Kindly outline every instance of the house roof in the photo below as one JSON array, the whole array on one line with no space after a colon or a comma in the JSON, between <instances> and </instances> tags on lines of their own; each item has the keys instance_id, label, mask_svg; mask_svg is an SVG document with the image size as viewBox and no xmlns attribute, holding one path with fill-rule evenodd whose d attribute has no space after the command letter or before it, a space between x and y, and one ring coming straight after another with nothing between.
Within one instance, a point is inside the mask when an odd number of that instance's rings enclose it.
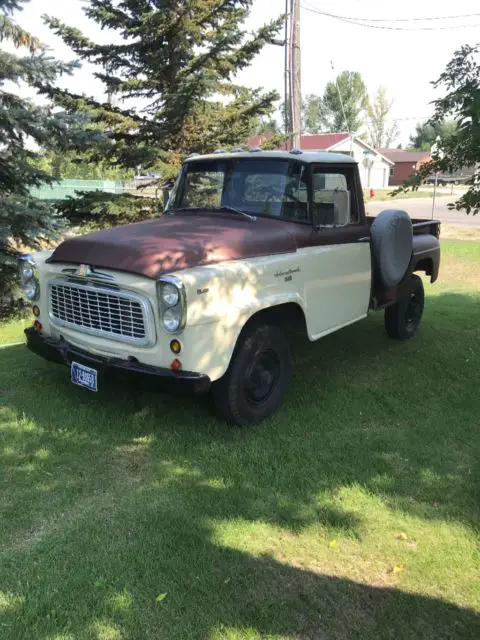
<instances>
[{"instance_id":1,"label":"house roof","mask_svg":"<svg viewBox=\"0 0 480 640\"><path fill-rule=\"evenodd\" d=\"M349 139L349 132L340 132L338 133L305 134L301 136L301 146L302 150L326 150L343 141Z\"/></svg>"},{"instance_id":2,"label":"house roof","mask_svg":"<svg viewBox=\"0 0 480 640\"><path fill-rule=\"evenodd\" d=\"M350 134L347 132L341 132L337 133L307 134L301 136L301 150L314 150L321 151L325 150L332 151L337 151L336 147L342 143L350 139ZM388 164L393 165L393 161L382 153L381 150L375 149L361 139L354 135L351 136L353 140L374 154L380 156Z\"/></svg>"},{"instance_id":3,"label":"house roof","mask_svg":"<svg viewBox=\"0 0 480 640\"><path fill-rule=\"evenodd\" d=\"M378 149L376 149L360 138L352 134L352 139L358 144L362 146L367 150L378 156L384 160L387 164L392 165L395 163L386 156ZM340 140L340 141L334 144L330 149L336 151L335 147L344 140ZM348 140L350 135L346 133Z\"/></svg>"},{"instance_id":4,"label":"house roof","mask_svg":"<svg viewBox=\"0 0 480 640\"><path fill-rule=\"evenodd\" d=\"M381 154L385 156L395 163L404 162L415 163L429 158L431 152L425 151L407 151L399 149L393 149L386 148L378 150Z\"/></svg>"},{"instance_id":5,"label":"house roof","mask_svg":"<svg viewBox=\"0 0 480 640\"><path fill-rule=\"evenodd\" d=\"M302 134L300 140L300 148L304 151L337 151L342 154L342 150L337 150L337 146L349 140L351 135L347 132L338 132L336 133ZM382 150L375 149L364 141L352 134L353 140L374 154L381 157L388 165L393 165L394 161L381 152ZM258 135L248 140L247 144L251 147L261 147L262 143L269 139L269 134Z\"/></svg>"}]
</instances>

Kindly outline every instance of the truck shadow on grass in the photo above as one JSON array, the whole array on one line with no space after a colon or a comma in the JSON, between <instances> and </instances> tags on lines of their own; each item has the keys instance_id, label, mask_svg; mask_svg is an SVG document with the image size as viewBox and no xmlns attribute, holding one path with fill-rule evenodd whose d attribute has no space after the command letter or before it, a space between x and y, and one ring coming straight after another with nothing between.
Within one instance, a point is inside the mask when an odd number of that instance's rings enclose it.
<instances>
[{"instance_id":1,"label":"truck shadow on grass","mask_svg":"<svg viewBox=\"0 0 480 640\"><path fill-rule=\"evenodd\" d=\"M68 632L75 638L108 638L190 640L204 640L208 638L255 638L286 637L300 640L364 638L474 639L480 631L480 617L473 612L437 599L406 593L394 588L375 587L282 564L267 556L255 557L241 551L220 546L212 541L211 531L198 520L198 514L175 514L156 497L147 508L138 494L136 508L131 494L129 503L90 518L38 545L34 552L12 554L2 569L1 588L10 595L11 606L0 611L0 618L5 638L42 638ZM55 563L52 554L52 545L60 557Z\"/></svg>"},{"instance_id":2,"label":"truck shadow on grass","mask_svg":"<svg viewBox=\"0 0 480 640\"><path fill-rule=\"evenodd\" d=\"M255 557L231 547L240 544L229 529L236 524L277 527L279 548L311 525L321 525L330 538L339 535L361 540L364 526L360 510L352 514L335 497L343 488L361 484L390 509L426 519L453 520L478 528L478 420L480 401L475 384L480 364L472 345L478 344L478 297L445 294L428 298L425 321L416 339L402 345L385 338L379 316L311 345L294 339L295 376L282 412L265 424L251 430L229 429L210 415L205 400L145 395L139 412L125 389L111 388L96 396L70 386L68 370L39 360L19 346L1 351L0 387L1 469L5 488L0 501L2 542L0 619L9 638L35 638L70 631L77 637L99 637L102 623L127 638L228 638L228 628L250 628L252 638L276 633L300 638L471 638L479 636L479 620L474 613L437 600L326 576L321 564L315 572L287 566L267 555Z\"/></svg>"}]
</instances>

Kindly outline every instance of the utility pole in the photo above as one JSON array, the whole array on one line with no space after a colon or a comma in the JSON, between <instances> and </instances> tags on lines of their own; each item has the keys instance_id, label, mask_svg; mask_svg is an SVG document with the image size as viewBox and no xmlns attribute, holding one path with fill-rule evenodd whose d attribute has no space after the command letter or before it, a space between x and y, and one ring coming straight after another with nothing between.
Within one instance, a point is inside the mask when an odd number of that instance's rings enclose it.
<instances>
[{"instance_id":1,"label":"utility pole","mask_svg":"<svg viewBox=\"0 0 480 640\"><path fill-rule=\"evenodd\" d=\"M290 94L289 90L290 84L289 53L288 31L289 21L289 0L285 0L284 38L284 128L286 149L288 149L288 144L290 113Z\"/></svg>"},{"instance_id":2,"label":"utility pole","mask_svg":"<svg viewBox=\"0 0 480 640\"><path fill-rule=\"evenodd\" d=\"M300 35L300 0L291 0L292 39L291 45L292 57L292 74L291 82L292 90L291 99L292 105L291 110L292 140L293 148L300 148L301 142L300 136L301 134L301 105L302 101L301 94L301 58Z\"/></svg>"}]
</instances>

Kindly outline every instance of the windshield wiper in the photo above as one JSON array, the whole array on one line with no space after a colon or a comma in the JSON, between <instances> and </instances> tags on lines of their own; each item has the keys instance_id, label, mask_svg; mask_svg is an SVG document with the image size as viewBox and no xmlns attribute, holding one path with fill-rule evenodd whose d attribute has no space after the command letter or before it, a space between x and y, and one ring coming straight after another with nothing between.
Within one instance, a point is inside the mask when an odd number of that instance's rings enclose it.
<instances>
[{"instance_id":1,"label":"windshield wiper","mask_svg":"<svg viewBox=\"0 0 480 640\"><path fill-rule=\"evenodd\" d=\"M257 219L256 217L238 209L226 205L222 205L217 207L212 207L213 210L218 211L223 211L230 212L243 215L247 218L252 221L256 221Z\"/></svg>"},{"instance_id":2,"label":"windshield wiper","mask_svg":"<svg viewBox=\"0 0 480 640\"><path fill-rule=\"evenodd\" d=\"M168 215L172 215L177 212L180 212L189 211L193 209L190 207L180 207L178 208L170 208L164 211L163 213Z\"/></svg>"},{"instance_id":3,"label":"windshield wiper","mask_svg":"<svg viewBox=\"0 0 480 640\"><path fill-rule=\"evenodd\" d=\"M247 218L252 221L256 221L257 218L238 209L226 205L222 205L217 207L182 207L169 209L163 213L172 215L177 212L192 211L198 210L215 211L221 211L230 212L243 215Z\"/></svg>"}]
</instances>

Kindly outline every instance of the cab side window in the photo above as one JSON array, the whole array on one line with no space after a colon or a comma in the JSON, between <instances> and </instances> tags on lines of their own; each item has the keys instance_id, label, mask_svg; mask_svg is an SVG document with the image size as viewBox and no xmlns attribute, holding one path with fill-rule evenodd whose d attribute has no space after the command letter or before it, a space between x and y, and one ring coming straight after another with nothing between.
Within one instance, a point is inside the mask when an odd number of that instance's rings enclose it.
<instances>
[{"instance_id":1,"label":"cab side window","mask_svg":"<svg viewBox=\"0 0 480 640\"><path fill-rule=\"evenodd\" d=\"M354 192L353 187L353 175L348 171L339 171L335 170L330 172L323 167L314 168L313 181L313 205L317 219L321 221L321 226L329 226L333 227L344 226L358 222L358 215L353 196Z\"/></svg>"}]
</instances>

